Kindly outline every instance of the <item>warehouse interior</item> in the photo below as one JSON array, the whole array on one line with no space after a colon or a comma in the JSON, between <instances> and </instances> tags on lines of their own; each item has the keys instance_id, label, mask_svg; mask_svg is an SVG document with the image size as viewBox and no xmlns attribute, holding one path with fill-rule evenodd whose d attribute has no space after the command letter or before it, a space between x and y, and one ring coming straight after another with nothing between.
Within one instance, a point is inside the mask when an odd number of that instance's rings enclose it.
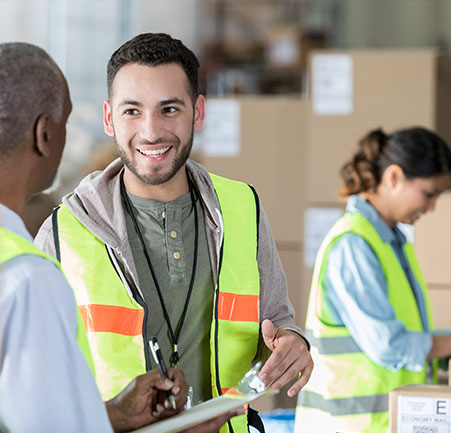
<instances>
[{"instance_id":1,"label":"warehouse interior","mask_svg":"<svg viewBox=\"0 0 451 433\"><path fill-rule=\"evenodd\" d=\"M96 170L102 170L117 157L113 139L104 134L102 106L107 97L106 65L111 54L124 42L143 32L163 32L179 39L195 53L200 61L199 80L201 93L206 96L206 119L202 131L196 133L191 158L206 167L209 172L253 185L265 210L288 283L288 296L294 308L296 324L304 328L315 259L322 241L333 224L343 215L346 204L339 195L341 166L354 154L358 141L369 131L379 127L388 132L413 126L428 128L451 144L451 2L446 0L80 0L0 0L0 43L15 41L29 42L45 49L55 60L68 80L73 107L67 126L66 145L56 183L51 189L30 199L24 215L26 226L33 236L64 195L72 191L85 176ZM403 223L402 230L413 244L428 288L431 310L437 334L451 334L451 277L450 256L451 234L447 227L451 210L451 193L448 188L439 198L434 211L427 214L414 226ZM278 395L265 397L250 405L263 413L267 432L281 433L293 431L297 400L286 396L287 385ZM439 361L439 383L448 384L448 356ZM451 386L437 394L451 407ZM414 396L435 396L434 391L419 390ZM451 413L446 420L451 426ZM400 411L400 406L389 409Z\"/></svg>"}]
</instances>

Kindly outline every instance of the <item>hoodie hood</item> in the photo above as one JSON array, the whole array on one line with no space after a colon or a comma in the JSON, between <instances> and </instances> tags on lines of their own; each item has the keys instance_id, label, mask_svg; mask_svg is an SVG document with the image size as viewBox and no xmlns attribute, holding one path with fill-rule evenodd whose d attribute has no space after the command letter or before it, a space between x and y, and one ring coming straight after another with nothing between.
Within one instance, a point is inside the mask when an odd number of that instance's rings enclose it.
<instances>
[{"instance_id":1,"label":"hoodie hood","mask_svg":"<svg viewBox=\"0 0 451 433\"><path fill-rule=\"evenodd\" d=\"M63 202L80 222L104 243L115 249L129 249L125 217L120 188L120 176L124 169L124 163L118 158L102 171L97 171L84 178L73 192L63 197ZM189 160L187 164L188 170L198 191L201 198L204 210L206 223L210 229L217 231L221 224L218 214L219 206L211 179L206 169L196 162Z\"/></svg>"}]
</instances>

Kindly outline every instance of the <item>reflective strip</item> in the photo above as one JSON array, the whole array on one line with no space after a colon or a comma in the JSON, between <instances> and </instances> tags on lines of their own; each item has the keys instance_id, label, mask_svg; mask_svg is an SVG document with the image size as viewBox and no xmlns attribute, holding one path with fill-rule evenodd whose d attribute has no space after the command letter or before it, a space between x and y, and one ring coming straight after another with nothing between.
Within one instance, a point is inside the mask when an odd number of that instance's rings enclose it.
<instances>
[{"instance_id":1,"label":"reflective strip","mask_svg":"<svg viewBox=\"0 0 451 433\"><path fill-rule=\"evenodd\" d=\"M319 338L314 336L311 330L307 329L306 332L307 339L310 341L311 345L317 348L320 354L325 355L345 354L354 353L362 353L362 351L351 336L337 337L323 337Z\"/></svg>"},{"instance_id":2,"label":"reflective strip","mask_svg":"<svg viewBox=\"0 0 451 433\"><path fill-rule=\"evenodd\" d=\"M257 322L259 321L259 299L258 295L243 295L231 293L220 292L218 300L218 320Z\"/></svg>"},{"instance_id":3,"label":"reflective strip","mask_svg":"<svg viewBox=\"0 0 451 433\"><path fill-rule=\"evenodd\" d=\"M317 409L330 413L333 416L341 416L358 414L379 413L388 411L388 403L389 399L388 394L373 395L356 397L342 398L325 399L319 394L309 391L303 390L300 399L300 406Z\"/></svg>"},{"instance_id":4,"label":"reflective strip","mask_svg":"<svg viewBox=\"0 0 451 433\"><path fill-rule=\"evenodd\" d=\"M93 304L78 306L85 325L87 332L107 332L130 336L142 335L142 330L144 315L144 309L134 309L117 306Z\"/></svg>"}]
</instances>

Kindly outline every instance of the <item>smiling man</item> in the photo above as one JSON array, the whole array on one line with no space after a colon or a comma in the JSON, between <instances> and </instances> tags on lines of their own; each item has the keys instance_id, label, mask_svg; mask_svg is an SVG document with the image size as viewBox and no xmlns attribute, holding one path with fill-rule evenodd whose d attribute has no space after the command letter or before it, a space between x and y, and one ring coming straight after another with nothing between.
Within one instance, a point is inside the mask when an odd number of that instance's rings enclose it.
<instances>
[{"instance_id":1,"label":"smiling man","mask_svg":"<svg viewBox=\"0 0 451 433\"><path fill-rule=\"evenodd\" d=\"M3 433L82 432L109 433L131 431L180 411L185 403L188 388L180 370L168 370L169 381L158 370L150 371L135 378L114 398L103 403L96 385L90 350L81 318L77 311L72 290L54 260L35 247L21 217L28 198L49 187L54 179L65 143L66 123L72 109L68 85L60 69L44 50L32 44L14 42L0 44L0 167L3 178L0 184L0 429ZM185 433L214 433L229 417L244 412L240 410L225 414L189 429ZM176 410L171 409L167 395L169 389L175 397Z\"/></svg>"},{"instance_id":2,"label":"smiling man","mask_svg":"<svg viewBox=\"0 0 451 433\"><path fill-rule=\"evenodd\" d=\"M36 239L37 244L62 261L62 266L73 286L79 307L84 317L98 374L98 382L104 399L115 395L130 378L150 368L148 341L151 336L157 336L166 362L182 369L191 388L193 404L218 395L235 385L256 359L265 361L260 378L277 389L297 378L287 393L292 397L306 384L313 366L307 343L293 320L293 309L287 297L286 281L266 216L254 189L247 185L210 174L200 165L188 159L192 145L194 132L202 128L205 115L205 98L198 94L198 60L192 52L179 41L165 34L141 34L123 45L111 56L107 69L108 99L104 104L104 127L107 134L114 137L120 157L102 172L96 172L84 179L73 193L63 198L63 205L45 222ZM223 431L248 432L248 423L257 425L259 420L251 410L248 415L234 418Z\"/></svg>"}]
</instances>

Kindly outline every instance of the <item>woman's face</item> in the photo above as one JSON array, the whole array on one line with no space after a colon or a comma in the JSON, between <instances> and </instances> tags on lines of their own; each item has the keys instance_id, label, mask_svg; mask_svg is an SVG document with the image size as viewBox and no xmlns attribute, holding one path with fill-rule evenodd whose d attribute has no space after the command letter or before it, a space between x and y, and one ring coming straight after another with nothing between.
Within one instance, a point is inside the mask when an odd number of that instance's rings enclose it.
<instances>
[{"instance_id":1,"label":"woman's face","mask_svg":"<svg viewBox=\"0 0 451 433\"><path fill-rule=\"evenodd\" d=\"M426 178L414 178L409 180L403 176L397 184L394 190L394 202L393 216L396 221L409 224L413 224L424 214L430 211L434 210L437 198L447 187L451 178L449 174L443 174L434 177Z\"/></svg>"}]
</instances>

